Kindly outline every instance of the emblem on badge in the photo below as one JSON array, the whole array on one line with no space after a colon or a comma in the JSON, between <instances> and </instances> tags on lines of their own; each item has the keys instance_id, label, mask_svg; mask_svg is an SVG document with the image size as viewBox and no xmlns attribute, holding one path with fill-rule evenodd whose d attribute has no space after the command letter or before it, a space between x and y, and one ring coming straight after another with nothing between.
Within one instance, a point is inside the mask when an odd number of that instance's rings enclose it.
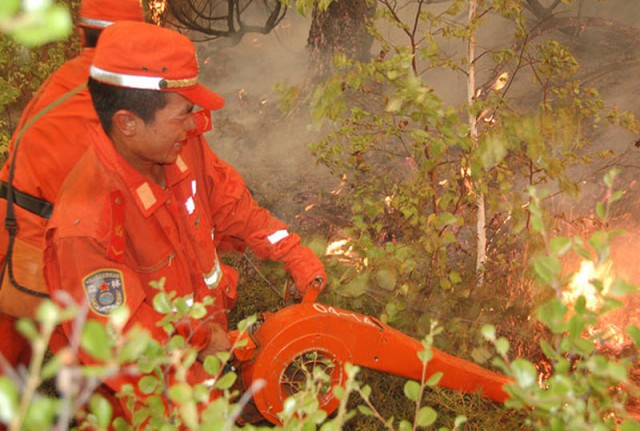
<instances>
[{"instance_id":1,"label":"emblem on badge","mask_svg":"<svg viewBox=\"0 0 640 431\"><path fill-rule=\"evenodd\" d=\"M114 269L102 269L89 274L83 278L82 282L88 302L90 308L96 313L104 316L108 315L114 310L124 304L125 299L123 279L123 275L121 271Z\"/></svg>"}]
</instances>

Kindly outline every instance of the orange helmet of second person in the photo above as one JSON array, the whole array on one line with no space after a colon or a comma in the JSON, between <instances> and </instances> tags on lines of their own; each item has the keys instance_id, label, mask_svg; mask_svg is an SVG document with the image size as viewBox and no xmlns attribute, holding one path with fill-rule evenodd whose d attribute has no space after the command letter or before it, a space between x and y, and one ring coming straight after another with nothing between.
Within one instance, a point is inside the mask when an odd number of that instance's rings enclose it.
<instances>
[{"instance_id":1,"label":"orange helmet of second person","mask_svg":"<svg viewBox=\"0 0 640 431\"><path fill-rule=\"evenodd\" d=\"M118 21L144 21L144 12L141 0L82 0L79 9L78 25L82 27L99 29L103 29Z\"/></svg>"}]
</instances>

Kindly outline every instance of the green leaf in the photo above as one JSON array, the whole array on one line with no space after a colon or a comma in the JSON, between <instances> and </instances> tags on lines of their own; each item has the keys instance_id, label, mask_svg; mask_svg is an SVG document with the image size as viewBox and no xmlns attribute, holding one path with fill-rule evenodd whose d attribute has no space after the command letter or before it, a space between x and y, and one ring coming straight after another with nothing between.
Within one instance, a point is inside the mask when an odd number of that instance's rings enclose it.
<instances>
[{"instance_id":1,"label":"green leaf","mask_svg":"<svg viewBox=\"0 0 640 431\"><path fill-rule=\"evenodd\" d=\"M138 385L139 388L142 393L147 395L153 393L158 387L160 383L157 377L149 375L144 376L139 380Z\"/></svg>"},{"instance_id":2,"label":"green leaf","mask_svg":"<svg viewBox=\"0 0 640 431\"><path fill-rule=\"evenodd\" d=\"M625 328L625 331L630 337L633 341L636 346L636 347L640 347L640 327L637 326L633 324L631 324Z\"/></svg>"},{"instance_id":3,"label":"green leaf","mask_svg":"<svg viewBox=\"0 0 640 431\"><path fill-rule=\"evenodd\" d=\"M172 307L168 297L165 292L161 292L154 296L153 301L152 300L154 310L161 314L168 314L172 312Z\"/></svg>"},{"instance_id":4,"label":"green leaf","mask_svg":"<svg viewBox=\"0 0 640 431\"><path fill-rule=\"evenodd\" d=\"M366 399L370 397L372 390L370 386L369 385L365 385L361 388L360 392L363 398Z\"/></svg>"},{"instance_id":5,"label":"green leaf","mask_svg":"<svg viewBox=\"0 0 640 431\"><path fill-rule=\"evenodd\" d=\"M487 348L483 346L479 347L472 348L471 355L471 359L478 364L485 364L492 356L492 352Z\"/></svg>"},{"instance_id":6,"label":"green leaf","mask_svg":"<svg viewBox=\"0 0 640 431\"><path fill-rule=\"evenodd\" d=\"M640 423L634 420L628 419L626 419L620 424L619 431L640 431Z\"/></svg>"},{"instance_id":7,"label":"green leaf","mask_svg":"<svg viewBox=\"0 0 640 431\"><path fill-rule=\"evenodd\" d=\"M178 383L173 385L169 388L168 395L171 400L180 403L186 402L190 399L192 394L192 390L191 386L185 383Z\"/></svg>"},{"instance_id":8,"label":"green leaf","mask_svg":"<svg viewBox=\"0 0 640 431\"><path fill-rule=\"evenodd\" d=\"M462 425L468 421L467 417L463 415L458 415L460 416L457 416L454 422L454 428L458 428Z\"/></svg>"},{"instance_id":9,"label":"green leaf","mask_svg":"<svg viewBox=\"0 0 640 431\"><path fill-rule=\"evenodd\" d=\"M397 283L398 272L395 268L386 266L380 268L375 271L374 278L378 286L383 289L389 291L393 291Z\"/></svg>"},{"instance_id":10,"label":"green leaf","mask_svg":"<svg viewBox=\"0 0 640 431\"><path fill-rule=\"evenodd\" d=\"M458 284L462 282L462 278L460 274L456 271L451 271L449 274L449 278L452 283L454 284Z\"/></svg>"},{"instance_id":11,"label":"green leaf","mask_svg":"<svg viewBox=\"0 0 640 431\"><path fill-rule=\"evenodd\" d=\"M557 333L565 332L567 325L564 319L567 310L567 307L559 300L555 299L550 301L549 301L541 306L538 312L538 316L541 322L547 325L552 332Z\"/></svg>"},{"instance_id":12,"label":"green leaf","mask_svg":"<svg viewBox=\"0 0 640 431\"><path fill-rule=\"evenodd\" d=\"M436 372L432 375L426 380L425 385L429 387L433 387L437 385L440 380L443 376L443 372L437 371L439 372Z\"/></svg>"},{"instance_id":13,"label":"green leaf","mask_svg":"<svg viewBox=\"0 0 640 431\"><path fill-rule=\"evenodd\" d=\"M181 335L175 335L173 336L172 336L167 344L169 351L174 351L184 349L187 344L185 338Z\"/></svg>"},{"instance_id":14,"label":"green leaf","mask_svg":"<svg viewBox=\"0 0 640 431\"><path fill-rule=\"evenodd\" d=\"M617 277L613 282L609 289L609 294L616 296L622 296L635 293L637 291L637 287L633 284L631 284Z\"/></svg>"},{"instance_id":15,"label":"green leaf","mask_svg":"<svg viewBox=\"0 0 640 431\"><path fill-rule=\"evenodd\" d=\"M14 382L5 376L0 376L0 420L6 424L16 416L18 407L18 390Z\"/></svg>"},{"instance_id":16,"label":"green leaf","mask_svg":"<svg viewBox=\"0 0 640 431\"><path fill-rule=\"evenodd\" d=\"M128 339L126 343L122 348L120 352L119 362L124 363L133 362L139 359L151 340L151 335L144 329L137 328L128 332L127 337Z\"/></svg>"},{"instance_id":17,"label":"green leaf","mask_svg":"<svg viewBox=\"0 0 640 431\"><path fill-rule=\"evenodd\" d=\"M367 416L373 416L373 414L374 414L372 410L366 406L362 405L358 405L357 407L359 412L364 415Z\"/></svg>"},{"instance_id":18,"label":"green leaf","mask_svg":"<svg viewBox=\"0 0 640 431\"><path fill-rule=\"evenodd\" d=\"M53 4L46 10L34 11L29 13L30 17L29 24L15 27L9 32L16 41L27 46L38 46L53 41L66 39L71 33L72 29L72 24L71 17L67 9L63 5L57 4Z\"/></svg>"},{"instance_id":19,"label":"green leaf","mask_svg":"<svg viewBox=\"0 0 640 431\"><path fill-rule=\"evenodd\" d=\"M369 284L369 276L367 272L364 272L356 277L350 282L346 285L339 287L339 293L344 296L354 298L361 296L367 292Z\"/></svg>"},{"instance_id":20,"label":"green leaf","mask_svg":"<svg viewBox=\"0 0 640 431\"><path fill-rule=\"evenodd\" d=\"M420 384L415 381L411 380L409 380L405 383L404 388L404 393L407 398L412 401L417 401L420 395L421 388Z\"/></svg>"},{"instance_id":21,"label":"green leaf","mask_svg":"<svg viewBox=\"0 0 640 431\"><path fill-rule=\"evenodd\" d=\"M190 317L191 317L195 319L200 319L204 318L207 314L207 310L205 306L201 303L194 303L191 308L191 309L189 313Z\"/></svg>"},{"instance_id":22,"label":"green leaf","mask_svg":"<svg viewBox=\"0 0 640 431\"><path fill-rule=\"evenodd\" d=\"M545 340L541 340L540 343L541 348L543 352L548 358L553 360L553 359L557 358L557 354L550 344Z\"/></svg>"},{"instance_id":23,"label":"green leaf","mask_svg":"<svg viewBox=\"0 0 640 431\"><path fill-rule=\"evenodd\" d=\"M56 416L59 414L60 400L46 397L42 397L38 398L34 398L29 406L25 419L24 429L37 429L37 430L50 428Z\"/></svg>"},{"instance_id":24,"label":"green leaf","mask_svg":"<svg viewBox=\"0 0 640 431\"><path fill-rule=\"evenodd\" d=\"M496 342L495 345L497 353L503 356L507 355L509 348L509 344L508 340L504 337L500 337Z\"/></svg>"},{"instance_id":25,"label":"green leaf","mask_svg":"<svg viewBox=\"0 0 640 431\"><path fill-rule=\"evenodd\" d=\"M558 256L562 256L572 248L572 242L570 238L564 237L555 237L550 240L550 251L552 255Z\"/></svg>"},{"instance_id":26,"label":"green leaf","mask_svg":"<svg viewBox=\"0 0 640 431\"><path fill-rule=\"evenodd\" d=\"M412 431L413 429L413 428L412 424L408 421L404 419L399 423L398 431Z\"/></svg>"},{"instance_id":27,"label":"green leaf","mask_svg":"<svg viewBox=\"0 0 640 431\"><path fill-rule=\"evenodd\" d=\"M98 360L105 361L111 358L111 339L104 324L95 320L87 320L83 329L81 337L81 346L89 355Z\"/></svg>"},{"instance_id":28,"label":"green leaf","mask_svg":"<svg viewBox=\"0 0 640 431\"><path fill-rule=\"evenodd\" d=\"M113 428L117 431L132 431L133 429L127 422L122 416L115 418L115 419L112 424Z\"/></svg>"},{"instance_id":29,"label":"green leaf","mask_svg":"<svg viewBox=\"0 0 640 431\"><path fill-rule=\"evenodd\" d=\"M3 0L0 4L0 19L10 18L14 15L18 13L20 5L20 0Z\"/></svg>"},{"instance_id":30,"label":"green leaf","mask_svg":"<svg viewBox=\"0 0 640 431\"><path fill-rule=\"evenodd\" d=\"M36 311L36 320L40 322L46 323L47 322L51 323L55 323L59 322L60 311L56 305L52 301L46 300L40 303Z\"/></svg>"},{"instance_id":31,"label":"green leaf","mask_svg":"<svg viewBox=\"0 0 640 431\"><path fill-rule=\"evenodd\" d=\"M512 362L511 366L514 378L520 387L524 388L528 388L533 386L537 384L537 373L536 369L534 365L528 361L523 359L517 359Z\"/></svg>"},{"instance_id":32,"label":"green leaf","mask_svg":"<svg viewBox=\"0 0 640 431\"><path fill-rule=\"evenodd\" d=\"M621 364L613 362L609 362L607 366L607 373L610 377L619 382L623 382L623 381L627 380L627 371L626 367Z\"/></svg>"},{"instance_id":33,"label":"green leaf","mask_svg":"<svg viewBox=\"0 0 640 431\"><path fill-rule=\"evenodd\" d=\"M602 231L595 231L589 238L588 242L595 250L598 255L601 255L604 249L608 248L609 244L609 233Z\"/></svg>"},{"instance_id":34,"label":"green leaf","mask_svg":"<svg viewBox=\"0 0 640 431\"><path fill-rule=\"evenodd\" d=\"M219 359L215 356L214 355L210 355L205 358L205 359L203 364L204 370L208 373L213 376L217 376L220 371L221 367L221 363Z\"/></svg>"},{"instance_id":35,"label":"green leaf","mask_svg":"<svg viewBox=\"0 0 640 431\"><path fill-rule=\"evenodd\" d=\"M16 324L16 328L20 334L21 334L31 342L35 341L39 337L39 333L36 327L35 322L29 319L19 319Z\"/></svg>"},{"instance_id":36,"label":"green leaf","mask_svg":"<svg viewBox=\"0 0 640 431\"><path fill-rule=\"evenodd\" d=\"M139 429L140 425L146 420L149 418L150 414L150 410L147 408L141 408L136 410L135 410L132 417L132 422L134 426L134 429Z\"/></svg>"},{"instance_id":37,"label":"green leaf","mask_svg":"<svg viewBox=\"0 0 640 431\"><path fill-rule=\"evenodd\" d=\"M598 202L596 205L596 209L595 211L597 216L599 220L604 221L605 221L606 217L606 213L605 206L603 202Z\"/></svg>"},{"instance_id":38,"label":"green leaf","mask_svg":"<svg viewBox=\"0 0 640 431\"><path fill-rule=\"evenodd\" d=\"M111 403L102 396L98 394L94 394L91 398L89 405L90 411L95 415L98 424L101 428L106 429L111 422L113 412L113 408L111 405Z\"/></svg>"},{"instance_id":39,"label":"green leaf","mask_svg":"<svg viewBox=\"0 0 640 431\"><path fill-rule=\"evenodd\" d=\"M43 380L47 380L55 376L60 370L62 362L60 355L56 354L55 356L48 361L43 365L41 373L41 377ZM62 354L66 354L69 352L62 351Z\"/></svg>"},{"instance_id":40,"label":"green leaf","mask_svg":"<svg viewBox=\"0 0 640 431\"><path fill-rule=\"evenodd\" d=\"M418 412L416 420L417 425L423 427L427 427L433 424L437 418L437 413L432 407L426 406L421 408Z\"/></svg>"},{"instance_id":41,"label":"green leaf","mask_svg":"<svg viewBox=\"0 0 640 431\"><path fill-rule=\"evenodd\" d=\"M188 429L197 429L198 425L198 410L195 402L191 400L188 400L180 405L180 416Z\"/></svg>"},{"instance_id":42,"label":"green leaf","mask_svg":"<svg viewBox=\"0 0 640 431\"><path fill-rule=\"evenodd\" d=\"M233 372L228 372L223 375L216 381L215 386L218 389L223 390L231 388L235 382L237 378L237 375Z\"/></svg>"},{"instance_id":43,"label":"green leaf","mask_svg":"<svg viewBox=\"0 0 640 431\"><path fill-rule=\"evenodd\" d=\"M533 260L533 266L536 273L542 280L545 284L551 284L559 275L562 269L562 265L559 259L553 256L539 256Z\"/></svg>"},{"instance_id":44,"label":"green leaf","mask_svg":"<svg viewBox=\"0 0 640 431\"><path fill-rule=\"evenodd\" d=\"M496 338L496 330L495 326L491 325L484 325L481 330L481 333L485 340L490 341L494 341Z\"/></svg>"}]
</instances>

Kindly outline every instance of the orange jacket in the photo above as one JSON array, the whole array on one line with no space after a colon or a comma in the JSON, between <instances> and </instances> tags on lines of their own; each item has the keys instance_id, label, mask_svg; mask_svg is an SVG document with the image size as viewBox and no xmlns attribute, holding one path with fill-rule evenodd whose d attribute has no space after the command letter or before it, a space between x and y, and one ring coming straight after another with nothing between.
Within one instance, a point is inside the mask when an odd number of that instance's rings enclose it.
<instances>
[{"instance_id":1,"label":"orange jacket","mask_svg":"<svg viewBox=\"0 0 640 431\"><path fill-rule=\"evenodd\" d=\"M18 190L40 199L53 203L64 179L88 146L87 140L80 137L87 133L88 127L99 124L97 116L93 108L88 90L84 88L65 102L50 110L27 129L20 140L17 150L12 184ZM89 68L95 49L83 49L80 55L62 65L38 91L25 110L21 119L19 127L23 126L38 113L67 93L86 83L89 75ZM24 209L14 205L18 227L17 238L41 251L30 254L23 253L19 264L20 268L34 268L33 273L26 276L16 274L19 283L34 289L33 282L43 286L41 270L44 245L44 236L47 220ZM0 198L0 263L4 261L8 245L8 233L4 226L4 221L7 209L7 201ZM10 144L8 159L0 172L0 181L7 182L15 148L16 132Z\"/></svg>"},{"instance_id":2,"label":"orange jacket","mask_svg":"<svg viewBox=\"0 0 640 431\"><path fill-rule=\"evenodd\" d=\"M287 262L300 256L300 238L286 231L287 227L254 201L239 174L214 154L201 136L188 138L176 163L165 166L166 189L148 181L119 155L102 129L96 129L92 137L94 144L80 160L61 189L47 233L47 244L45 254L45 274L50 294L65 290L79 303L89 304L89 318L105 321L114 307L126 305L131 313L127 328L141 324L159 341L166 340L166 333L156 325L163 317L152 306L153 297L159 292L148 284L165 278L164 290L181 295L192 295L197 302L210 295L216 301L209 308L209 317L226 325L226 314L236 300L237 272L219 262L216 249L222 243L249 246L258 257ZM116 390L132 378L121 376L107 383ZM303 264L323 271L319 259ZM197 362L191 371L196 375L204 376L200 366ZM70 336L71 325L64 325L65 336Z\"/></svg>"},{"instance_id":3,"label":"orange jacket","mask_svg":"<svg viewBox=\"0 0 640 431\"><path fill-rule=\"evenodd\" d=\"M86 150L88 144L86 139L80 139L92 124L99 124L97 116L93 108L88 90L85 88L65 102L50 111L31 126L22 137L19 146L13 183L17 189L50 202L54 201L62 183L79 158ZM56 71L43 86L25 109L21 124L68 92L83 84L87 83L90 65L95 52L94 48L86 48L78 56L67 62ZM0 171L0 180L7 181L9 162ZM11 159L16 137L14 133L10 146L9 161Z\"/></svg>"},{"instance_id":4,"label":"orange jacket","mask_svg":"<svg viewBox=\"0 0 640 431\"><path fill-rule=\"evenodd\" d=\"M85 48L78 56L62 65L38 91L23 113L19 127L12 138L8 159L0 172L0 182L8 182L10 166L15 154L14 170L12 184L16 190L53 204L66 177L88 147L90 142L86 137L91 129L99 126L99 121L92 104L90 95L86 87L91 63L95 53L95 48ZM17 224L17 242L24 242L26 246L14 246L13 270L18 283L33 290L45 291L42 269L42 255L45 245L44 236L48 220L21 207L16 200L14 208ZM4 261L8 247L8 232L3 225L7 211L7 199L0 199L0 269ZM196 116L197 128L191 134L205 133L211 125L207 112L201 110ZM14 146L20 129L29 123L39 113L45 114L27 127L18 144L17 151ZM38 300L28 294L2 300L17 302ZM75 90L72 96L60 104L60 98L71 94Z\"/></svg>"}]
</instances>

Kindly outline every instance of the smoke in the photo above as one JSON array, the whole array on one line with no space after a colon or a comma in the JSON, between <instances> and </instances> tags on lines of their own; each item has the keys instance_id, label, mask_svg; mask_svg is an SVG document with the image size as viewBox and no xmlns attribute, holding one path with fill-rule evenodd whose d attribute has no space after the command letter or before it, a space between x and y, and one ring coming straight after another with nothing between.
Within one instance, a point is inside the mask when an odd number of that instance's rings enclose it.
<instances>
[{"instance_id":1,"label":"smoke","mask_svg":"<svg viewBox=\"0 0 640 431\"><path fill-rule=\"evenodd\" d=\"M320 140L322 135L309 129L310 119L306 106L285 115L277 108L276 84L307 86L309 53L306 44L311 21L290 10L282 23L268 35L250 34L245 36L238 45L226 48L224 39L198 45L205 84L224 96L227 102L223 109L212 114L215 130L206 136L215 152L236 167L243 176L259 202L287 221L301 212L315 194L331 190L336 181L310 154L307 144ZM595 20L573 32L551 31L545 36L557 39L571 48L580 63L579 76L583 82L598 88L609 108L614 106L638 114L637 101L640 93L636 77L640 68L639 54L640 29L636 22L640 12L640 1L616 0L575 0L569 5L560 5L555 11L555 17L591 17ZM592 132L592 139L600 150L622 154L625 175L622 181L636 196L638 185L632 179L640 165L638 158L640 150L632 146L638 136L618 128L602 127ZM608 159L595 161L584 171L582 167L571 174L581 179L583 188L579 206L572 204L570 211L588 213L603 195L602 176L612 162ZM466 98L466 78L463 74L443 69L430 69L423 74L427 83L450 104L461 106ZM495 14L488 14L479 30L477 52L511 47L514 29L512 22ZM532 75L526 70L511 89L511 95L524 103L531 98ZM477 61L478 85L485 84L492 76L490 56L484 55ZM454 58L465 54L464 45L443 41L443 48ZM427 7L434 13L444 11L445 4L434 4ZM393 37L403 37L390 28L386 33ZM456 19L463 23L467 16L462 13ZM546 7L553 2L539 2Z\"/></svg>"},{"instance_id":2,"label":"smoke","mask_svg":"<svg viewBox=\"0 0 640 431\"><path fill-rule=\"evenodd\" d=\"M321 139L321 135L308 127L311 121L306 107L287 113L281 111L277 105L279 96L276 91L276 85L298 86L305 85L305 79L308 75L308 54L306 42L311 20L301 17L291 9L281 24L269 34L247 34L236 47L224 47L224 40L198 44L199 57L203 65L201 71L205 85L222 95L225 99L225 108L212 114L214 130L206 136L211 147L222 159L230 163L241 173L258 202L289 224L295 215L301 213L311 198L323 188L327 188L334 181L323 167L316 164L307 144Z\"/></svg>"}]
</instances>

